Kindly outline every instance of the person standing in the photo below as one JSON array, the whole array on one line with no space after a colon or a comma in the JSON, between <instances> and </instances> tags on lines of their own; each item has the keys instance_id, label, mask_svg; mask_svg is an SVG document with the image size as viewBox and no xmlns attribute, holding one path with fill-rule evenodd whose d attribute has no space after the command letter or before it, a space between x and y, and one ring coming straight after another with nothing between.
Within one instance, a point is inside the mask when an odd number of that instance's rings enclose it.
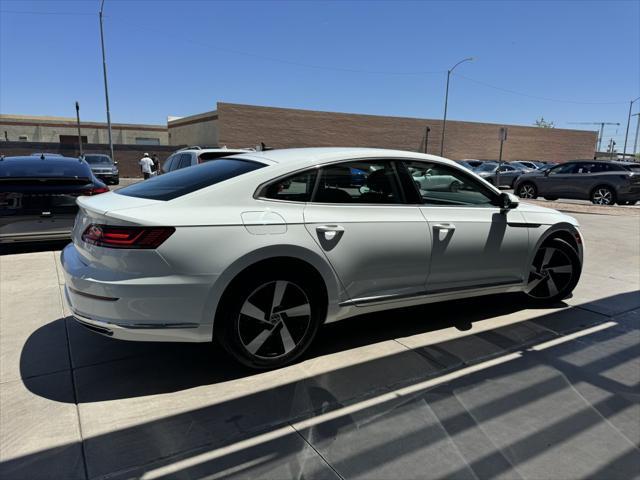
<instances>
[{"instance_id":1,"label":"person standing","mask_svg":"<svg viewBox=\"0 0 640 480\"><path fill-rule=\"evenodd\" d=\"M153 160L150 158L148 153L144 153L143 157L139 160L139 164L141 168L142 173L145 180L151 177L152 172Z\"/></svg>"},{"instance_id":2,"label":"person standing","mask_svg":"<svg viewBox=\"0 0 640 480\"><path fill-rule=\"evenodd\" d=\"M155 176L160 174L160 167L159 160L157 156L157 154L153 153L155 154L152 154L153 168Z\"/></svg>"}]
</instances>

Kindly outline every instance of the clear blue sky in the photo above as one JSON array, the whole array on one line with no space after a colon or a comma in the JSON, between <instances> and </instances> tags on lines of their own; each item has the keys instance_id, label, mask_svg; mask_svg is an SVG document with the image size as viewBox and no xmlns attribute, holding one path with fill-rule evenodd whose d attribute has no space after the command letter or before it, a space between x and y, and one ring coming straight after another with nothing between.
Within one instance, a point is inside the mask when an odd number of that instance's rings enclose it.
<instances>
[{"instance_id":1,"label":"clear blue sky","mask_svg":"<svg viewBox=\"0 0 640 480\"><path fill-rule=\"evenodd\" d=\"M533 1L318 2L134 1L106 0L104 24L113 122L165 123L167 115L183 116L214 109L217 101L373 114L441 118L447 68L466 56L476 56L476 62L462 64L451 79L449 119L531 125L538 116L555 122L557 127L595 129L589 126L570 126L569 121L614 121L623 125L606 129L604 137L615 136L621 151L629 100L640 95L640 1ZM99 0L0 1L0 112L73 117L75 100L80 101L84 120L105 120L98 22Z\"/></svg>"}]
</instances>

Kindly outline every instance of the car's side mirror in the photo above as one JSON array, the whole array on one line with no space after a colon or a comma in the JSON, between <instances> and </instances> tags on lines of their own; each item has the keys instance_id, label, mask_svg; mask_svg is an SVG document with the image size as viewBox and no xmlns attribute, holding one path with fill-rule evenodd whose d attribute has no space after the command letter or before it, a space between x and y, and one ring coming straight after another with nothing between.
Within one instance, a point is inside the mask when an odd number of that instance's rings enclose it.
<instances>
[{"instance_id":1,"label":"car's side mirror","mask_svg":"<svg viewBox=\"0 0 640 480\"><path fill-rule=\"evenodd\" d=\"M546 170L543 172L544 176L549 176L550 170L546 169L548 170Z\"/></svg>"},{"instance_id":2,"label":"car's side mirror","mask_svg":"<svg viewBox=\"0 0 640 480\"><path fill-rule=\"evenodd\" d=\"M499 195L499 205L503 210L507 210L517 208L519 204L519 198L511 193L504 192Z\"/></svg>"}]
</instances>

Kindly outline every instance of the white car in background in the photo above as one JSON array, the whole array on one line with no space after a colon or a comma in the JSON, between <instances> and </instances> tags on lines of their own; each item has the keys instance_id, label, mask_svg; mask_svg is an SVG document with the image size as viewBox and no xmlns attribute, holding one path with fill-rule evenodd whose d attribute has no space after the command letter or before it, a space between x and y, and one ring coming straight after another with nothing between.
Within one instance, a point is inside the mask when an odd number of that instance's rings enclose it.
<instances>
[{"instance_id":1,"label":"white car in background","mask_svg":"<svg viewBox=\"0 0 640 480\"><path fill-rule=\"evenodd\" d=\"M161 174L167 173L184 168L197 165L209 161L233 155L253 151L248 149L229 149L225 147L219 148L212 148L196 146L192 146L181 149L174 153L165 160L161 167Z\"/></svg>"},{"instance_id":2,"label":"white car in background","mask_svg":"<svg viewBox=\"0 0 640 480\"><path fill-rule=\"evenodd\" d=\"M523 292L531 302L551 304L567 296L579 282L584 249L576 220L555 210L524 204L451 161L436 156L392 150L344 148L319 148L249 152L183 169L95 197L80 197L72 244L62 252L66 297L76 320L90 330L124 340L207 342L217 340L236 360L255 368L273 368L292 362L306 350L322 324L366 313L445 300L507 292ZM455 191L418 187L410 172L434 170L461 183Z\"/></svg>"}]
</instances>

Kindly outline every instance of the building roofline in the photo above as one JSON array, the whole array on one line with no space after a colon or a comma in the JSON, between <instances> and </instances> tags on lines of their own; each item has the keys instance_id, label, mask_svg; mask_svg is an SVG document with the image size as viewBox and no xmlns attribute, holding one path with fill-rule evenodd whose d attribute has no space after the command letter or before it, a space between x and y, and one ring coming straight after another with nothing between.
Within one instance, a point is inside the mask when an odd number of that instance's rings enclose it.
<instances>
[{"instance_id":1,"label":"building roofline","mask_svg":"<svg viewBox=\"0 0 640 480\"><path fill-rule=\"evenodd\" d=\"M0 114L0 124L30 126L47 126L52 127L59 126L76 128L76 119L69 117L38 116L11 114ZM167 127L162 125L140 124L116 123L112 123L112 128L124 130L132 130L167 131ZM81 121L81 127L92 128L108 128L107 122Z\"/></svg>"}]
</instances>

